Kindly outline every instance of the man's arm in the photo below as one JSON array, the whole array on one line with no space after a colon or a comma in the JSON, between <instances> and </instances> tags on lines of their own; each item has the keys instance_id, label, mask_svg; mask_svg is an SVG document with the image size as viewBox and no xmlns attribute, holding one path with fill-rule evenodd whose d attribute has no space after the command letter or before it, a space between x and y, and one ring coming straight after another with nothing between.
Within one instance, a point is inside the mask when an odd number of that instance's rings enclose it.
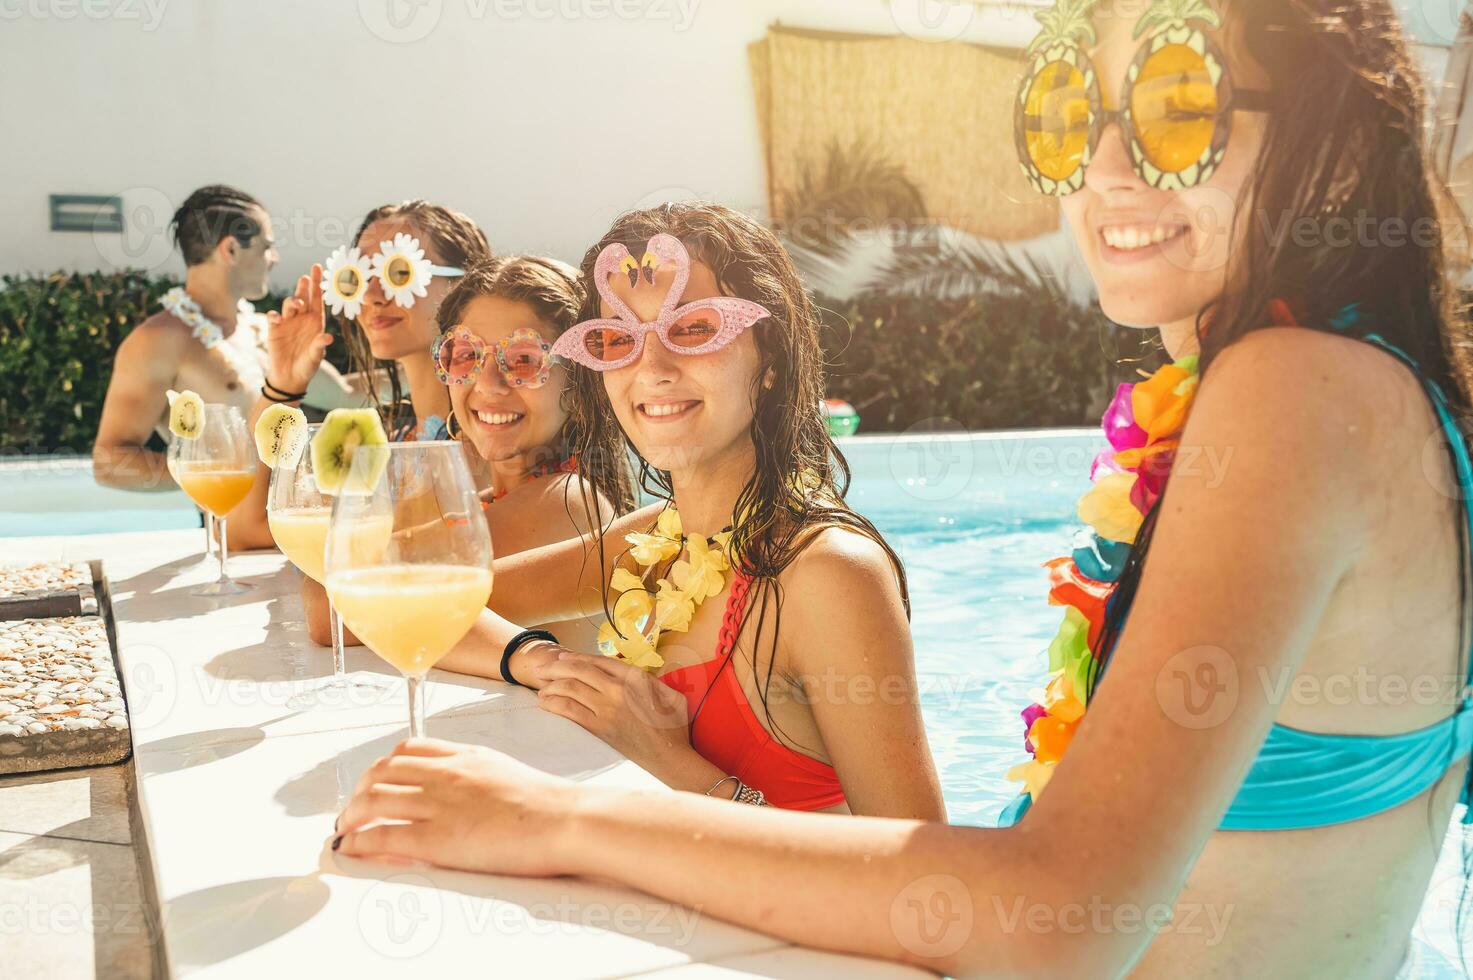
<instances>
[{"instance_id":1,"label":"man's arm","mask_svg":"<svg viewBox=\"0 0 1473 980\"><path fill-rule=\"evenodd\" d=\"M168 472L165 455L145 448L154 426L167 408L166 391L174 385L187 336L159 323L143 323L122 341L117 351L93 450L94 477L100 485L138 491L165 491L177 488Z\"/></svg>"}]
</instances>

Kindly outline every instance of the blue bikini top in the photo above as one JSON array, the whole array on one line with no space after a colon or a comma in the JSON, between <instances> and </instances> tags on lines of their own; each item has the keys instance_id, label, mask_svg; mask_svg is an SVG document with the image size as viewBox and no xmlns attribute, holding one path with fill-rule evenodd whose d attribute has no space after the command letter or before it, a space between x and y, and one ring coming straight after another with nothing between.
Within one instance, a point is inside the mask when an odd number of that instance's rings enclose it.
<instances>
[{"instance_id":1,"label":"blue bikini top","mask_svg":"<svg viewBox=\"0 0 1473 980\"><path fill-rule=\"evenodd\" d=\"M1313 733L1274 723L1221 824L1221 830L1283 830L1311 828L1353 821L1397 807L1433 787L1452 764L1473 750L1473 676L1465 676L1459 704L1453 715L1423 729L1390 735L1353 735ZM1417 375L1432 402L1453 456L1465 517L1473 529L1473 459L1443 392L1410 356L1374 333L1363 338L1401 360ZM1464 823L1473 822L1472 807L1463 816ZM1469 803L1469 787L1465 785L1461 802Z\"/></svg>"},{"instance_id":2,"label":"blue bikini top","mask_svg":"<svg viewBox=\"0 0 1473 980\"><path fill-rule=\"evenodd\" d=\"M1287 830L1312 828L1353 821L1395 808L1425 792L1437 783L1451 765L1473 751L1473 673L1465 676L1461 699L1454 714L1420 730L1390 735L1351 735L1308 732L1275 723L1270 728L1254 762L1220 824L1220 830ZM1473 531L1473 460L1443 392L1409 355L1373 333L1362 338L1401 360L1415 373L1432 401L1453 456L1468 526ZM1001 814L1000 827L1016 823L1029 808L1030 798L1023 793ZM1470 803L1472 784L1465 784L1461 802ZM1473 806L1463 815L1463 823L1473 823Z\"/></svg>"}]
</instances>

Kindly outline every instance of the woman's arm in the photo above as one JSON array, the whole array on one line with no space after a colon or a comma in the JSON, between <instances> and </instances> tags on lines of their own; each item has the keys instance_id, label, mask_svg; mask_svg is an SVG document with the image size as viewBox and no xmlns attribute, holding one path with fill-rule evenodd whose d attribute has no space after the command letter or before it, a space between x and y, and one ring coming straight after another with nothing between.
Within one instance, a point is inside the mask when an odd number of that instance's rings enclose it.
<instances>
[{"instance_id":1,"label":"woman's arm","mask_svg":"<svg viewBox=\"0 0 1473 980\"><path fill-rule=\"evenodd\" d=\"M603 532L604 546L603 562L599 560L598 533L589 533L494 561L493 591L487 606L505 618L516 623L553 622L598 614L602 610L603 594L616 560L628 548L623 539L627 533L648 531L664 504L657 503L614 520ZM581 505L575 499L571 504L575 509Z\"/></svg>"},{"instance_id":2,"label":"woman's arm","mask_svg":"<svg viewBox=\"0 0 1473 980\"><path fill-rule=\"evenodd\" d=\"M1368 474L1376 405L1361 370L1316 368L1350 342L1274 329L1241 341L1218 359L1188 426L1131 619L1063 764L1025 820L1008 830L954 828L918 822L754 811L683 795L656 797L581 786L538 773L493 752L415 740L370 769L341 820L343 853L400 855L475 870L531 874L578 874L615 879L725 919L812 946L909 961L955 975L1118 975L1128 972L1152 940L1147 923L1171 906L1250 765L1276 712L1259 672L1297 671L1333 590L1365 539L1363 530L1383 488ZM372 820L402 815L408 823L363 827ZM418 787L412 797L391 791L394 785Z\"/></svg>"},{"instance_id":3,"label":"woman's arm","mask_svg":"<svg viewBox=\"0 0 1473 980\"><path fill-rule=\"evenodd\" d=\"M827 757L838 773L849 808L855 814L945 821L946 814L920 711L911 635L894 570L884 549L872 539L844 528L832 527L819 532L781 577L784 597L779 641L819 730Z\"/></svg>"}]
</instances>

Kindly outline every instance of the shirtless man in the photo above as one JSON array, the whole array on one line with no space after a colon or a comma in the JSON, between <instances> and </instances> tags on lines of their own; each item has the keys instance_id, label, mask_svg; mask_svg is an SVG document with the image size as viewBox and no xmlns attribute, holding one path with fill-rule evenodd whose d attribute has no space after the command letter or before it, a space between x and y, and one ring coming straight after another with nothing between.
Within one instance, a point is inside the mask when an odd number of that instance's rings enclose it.
<instances>
[{"instance_id":1,"label":"shirtless man","mask_svg":"<svg viewBox=\"0 0 1473 980\"><path fill-rule=\"evenodd\" d=\"M196 306L207 322L193 327L174 311L162 310L137 326L118 347L93 453L94 475L101 485L141 491L172 490L176 486L167 470L164 453L148 446L152 433L167 443L167 390L194 390L207 403L233 404L250 420L263 382L264 318L239 318L241 300L255 300L267 295L269 271L277 262L270 217L256 198L233 188L213 184L193 192L173 216L172 232L186 262L185 316ZM231 543L242 550L273 545L266 522L264 480L230 516ZM327 409L359 401L342 377L325 362L309 391L308 403Z\"/></svg>"}]
</instances>

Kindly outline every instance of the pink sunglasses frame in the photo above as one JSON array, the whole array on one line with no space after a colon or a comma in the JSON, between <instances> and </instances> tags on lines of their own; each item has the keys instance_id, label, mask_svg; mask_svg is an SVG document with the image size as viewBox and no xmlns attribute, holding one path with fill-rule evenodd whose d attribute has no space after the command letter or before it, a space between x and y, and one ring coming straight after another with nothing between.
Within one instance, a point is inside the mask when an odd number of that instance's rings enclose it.
<instances>
[{"instance_id":1,"label":"pink sunglasses frame","mask_svg":"<svg viewBox=\"0 0 1473 980\"><path fill-rule=\"evenodd\" d=\"M595 371L617 370L637 361L642 354L647 335L653 331L664 346L673 353L695 356L711 353L726 346L758 321L772 315L764 306L745 299L724 296L697 300L679 307L674 306L690 279L690 258L684 246L675 236L662 233L651 238L646 248L645 258L633 275L645 275L646 281L653 282L653 273L646 264L650 257L675 267L675 277L654 322L642 322L629 306L609 289L608 279L633 257L623 244L615 243L605 247L598 256L594 271L595 286L602 300L616 312L616 317L592 319L575 325L559 337L552 347L552 353ZM668 331L683 318L704 311L714 311L720 319L721 325L714 338L697 347L680 347L671 342ZM606 329L616 330L635 338L631 353L612 361L599 360L586 349L585 338L591 331Z\"/></svg>"}]
</instances>

